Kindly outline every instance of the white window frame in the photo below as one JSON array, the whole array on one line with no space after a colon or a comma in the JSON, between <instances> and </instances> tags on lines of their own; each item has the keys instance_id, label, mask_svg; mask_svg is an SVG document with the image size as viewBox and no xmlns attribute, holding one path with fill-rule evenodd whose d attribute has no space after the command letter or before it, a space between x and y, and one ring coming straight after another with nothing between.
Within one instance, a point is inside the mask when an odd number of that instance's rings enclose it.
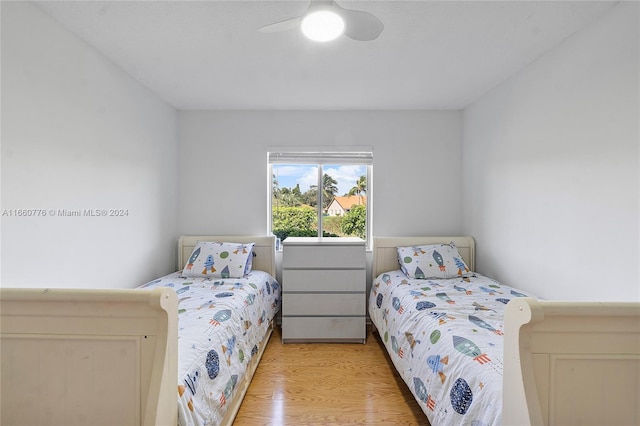
<instances>
[{"instance_id":1,"label":"white window frame","mask_svg":"<svg viewBox=\"0 0 640 426\"><path fill-rule=\"evenodd\" d=\"M268 148L267 154L268 174L268 207L267 224L268 232L272 233L272 216L273 164L305 164L318 166L318 188L322 188L323 180L323 165L345 164L362 165L366 167L367 190L366 217L366 242L369 249L372 239L372 207L373 199L372 195L373 153L372 147L368 146L333 147L307 147L276 146ZM318 237L322 238L323 233L322 224L322 190L318 191L317 209Z\"/></svg>"}]
</instances>

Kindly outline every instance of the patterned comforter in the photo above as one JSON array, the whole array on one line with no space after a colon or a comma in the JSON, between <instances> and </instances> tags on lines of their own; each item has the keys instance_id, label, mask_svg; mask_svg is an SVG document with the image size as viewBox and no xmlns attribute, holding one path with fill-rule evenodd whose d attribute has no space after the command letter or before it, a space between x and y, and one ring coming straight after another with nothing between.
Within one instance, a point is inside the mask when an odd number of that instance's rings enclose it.
<instances>
[{"instance_id":1,"label":"patterned comforter","mask_svg":"<svg viewBox=\"0 0 640 426\"><path fill-rule=\"evenodd\" d=\"M183 425L218 425L227 410L227 402L234 396L237 384L245 374L249 362L256 353L271 320L280 308L280 286L274 278L265 272L255 270L243 278L223 279L183 278L179 271L143 285L144 288L173 287L178 295L178 401L178 424Z\"/></svg>"},{"instance_id":2,"label":"patterned comforter","mask_svg":"<svg viewBox=\"0 0 640 426\"><path fill-rule=\"evenodd\" d=\"M469 277L431 280L410 279L400 270L380 274L373 282L369 304L369 313L397 370L410 389L433 426L448 425L502 425L503 321L505 305L511 298L529 296L522 292L478 274Z\"/></svg>"}]
</instances>

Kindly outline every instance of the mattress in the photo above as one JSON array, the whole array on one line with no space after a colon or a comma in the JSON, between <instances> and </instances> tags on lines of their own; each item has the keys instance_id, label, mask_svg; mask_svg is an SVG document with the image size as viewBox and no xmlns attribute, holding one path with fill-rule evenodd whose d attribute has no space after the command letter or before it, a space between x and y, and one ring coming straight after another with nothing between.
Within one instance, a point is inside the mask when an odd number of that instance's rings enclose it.
<instances>
[{"instance_id":1,"label":"mattress","mask_svg":"<svg viewBox=\"0 0 640 426\"><path fill-rule=\"evenodd\" d=\"M222 279L216 278L183 278L180 271L145 284L142 288L173 287L178 295L178 424L182 426L219 424L227 409L228 403L235 395L236 386L245 374L250 360L257 353L259 345L268 329L271 320L280 308L280 285L272 276L265 272L254 270L243 278Z\"/></svg>"},{"instance_id":2,"label":"mattress","mask_svg":"<svg viewBox=\"0 0 640 426\"><path fill-rule=\"evenodd\" d=\"M448 425L462 425L485 426L502 424L503 331L504 307L511 298L530 296L523 292L476 273L466 278L434 279L410 279L400 270L380 274L373 282L369 302L369 312L394 365L433 426Z\"/></svg>"}]
</instances>

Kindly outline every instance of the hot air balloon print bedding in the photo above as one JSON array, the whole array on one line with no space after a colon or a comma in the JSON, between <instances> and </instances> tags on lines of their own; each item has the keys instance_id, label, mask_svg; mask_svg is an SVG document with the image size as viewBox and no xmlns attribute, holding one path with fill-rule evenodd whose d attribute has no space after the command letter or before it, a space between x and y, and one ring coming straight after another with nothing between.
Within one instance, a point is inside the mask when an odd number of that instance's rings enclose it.
<instances>
[{"instance_id":1,"label":"hot air balloon print bedding","mask_svg":"<svg viewBox=\"0 0 640 426\"><path fill-rule=\"evenodd\" d=\"M369 302L369 314L396 368L432 425L463 425L485 426L502 424L502 401L504 308L510 299L529 295L477 273L472 273L449 279L410 279L401 269L381 274L373 282ZM435 256L436 265L439 258Z\"/></svg>"}]
</instances>

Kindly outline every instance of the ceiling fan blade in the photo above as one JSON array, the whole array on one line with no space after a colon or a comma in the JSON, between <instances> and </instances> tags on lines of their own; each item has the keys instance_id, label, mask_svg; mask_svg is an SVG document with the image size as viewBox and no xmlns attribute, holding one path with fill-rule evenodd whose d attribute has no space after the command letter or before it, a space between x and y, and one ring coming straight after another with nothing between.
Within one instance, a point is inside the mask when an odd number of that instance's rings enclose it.
<instances>
[{"instance_id":1,"label":"ceiling fan blade","mask_svg":"<svg viewBox=\"0 0 640 426\"><path fill-rule=\"evenodd\" d=\"M384 28L384 24L375 16L367 12L341 8L341 7L336 4L334 5L339 8L345 22L345 36L358 41L368 41L375 40L382 32Z\"/></svg>"},{"instance_id":2,"label":"ceiling fan blade","mask_svg":"<svg viewBox=\"0 0 640 426\"><path fill-rule=\"evenodd\" d=\"M292 18L264 26L258 29L259 32L268 33L279 32L299 28L301 23L302 18L300 16Z\"/></svg>"}]
</instances>

